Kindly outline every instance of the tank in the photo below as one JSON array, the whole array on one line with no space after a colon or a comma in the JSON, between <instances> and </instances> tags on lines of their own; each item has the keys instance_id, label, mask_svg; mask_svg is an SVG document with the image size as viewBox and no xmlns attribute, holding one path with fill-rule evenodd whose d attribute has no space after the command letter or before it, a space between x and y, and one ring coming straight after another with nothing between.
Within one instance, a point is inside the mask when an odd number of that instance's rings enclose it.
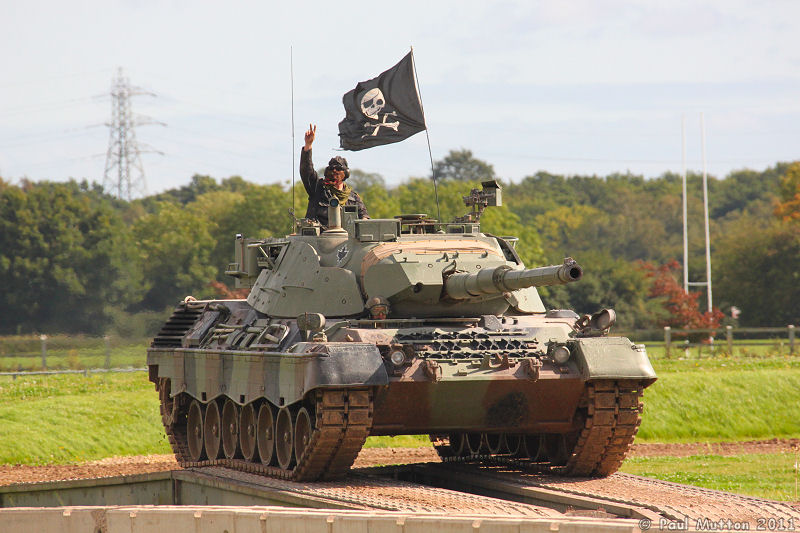
<instances>
[{"instance_id":1,"label":"tank","mask_svg":"<svg viewBox=\"0 0 800 533\"><path fill-rule=\"evenodd\" d=\"M389 219L361 219L348 207L330 206L328 228L308 220L297 221L291 236L265 239L235 237L235 261L226 269L238 286L251 288L247 299L199 301L188 297L178 305L147 351L149 377L159 394L162 422L179 463L185 467L217 464L281 478L305 481L335 478L346 474L369 435L428 434L441 457L479 461L495 456L512 457L564 475L605 476L618 470L640 424L642 390L657 379L643 346L608 334L617 317L609 308L582 317L570 310L546 309L535 287L578 282L584 269L570 257L558 265L526 268L514 248L516 239L480 232L480 215L486 207L501 204L500 186L492 180L463 198L473 211L446 224L417 213Z\"/></svg>"}]
</instances>

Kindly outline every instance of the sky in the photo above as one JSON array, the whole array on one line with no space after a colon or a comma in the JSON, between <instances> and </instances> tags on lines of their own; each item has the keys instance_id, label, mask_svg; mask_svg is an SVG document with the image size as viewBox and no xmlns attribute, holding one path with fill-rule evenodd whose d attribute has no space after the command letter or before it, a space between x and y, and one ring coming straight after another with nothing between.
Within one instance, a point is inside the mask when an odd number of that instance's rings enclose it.
<instances>
[{"instance_id":1,"label":"sky","mask_svg":"<svg viewBox=\"0 0 800 533\"><path fill-rule=\"evenodd\" d=\"M296 2L56 0L0 2L0 177L7 181L85 179L102 183L109 140L112 79L120 67L142 93L131 100L140 124L136 129L148 194L187 184L194 173L221 178L237 175L258 184L289 183L296 172L304 130L316 123L315 164L321 167L332 155L345 155L353 168L381 174L390 185L431 173L425 132L398 143L356 152L338 152L338 123L344 116L341 95L395 64L413 47L433 158L442 159L450 150L464 148L493 165L499 178L516 182L541 170L565 175L628 172L652 177L681 170L681 122L685 120L688 170L702 170L701 112L705 123L708 173L720 177L743 167L760 170L781 161L800 160L800 1L681 0L644 2L631 0L515 1Z\"/></svg>"}]
</instances>

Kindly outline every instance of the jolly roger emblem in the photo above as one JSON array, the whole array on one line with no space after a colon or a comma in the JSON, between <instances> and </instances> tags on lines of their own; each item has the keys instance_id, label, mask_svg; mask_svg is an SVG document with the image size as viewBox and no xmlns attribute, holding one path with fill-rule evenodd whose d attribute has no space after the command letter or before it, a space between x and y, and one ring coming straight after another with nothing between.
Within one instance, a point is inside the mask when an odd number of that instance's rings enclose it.
<instances>
[{"instance_id":1,"label":"jolly roger emblem","mask_svg":"<svg viewBox=\"0 0 800 533\"><path fill-rule=\"evenodd\" d=\"M371 136L377 136L382 126L393 130L397 133L399 125L399 121L391 122L387 122L388 117L396 117L397 113L394 111L383 113L382 118L380 113L386 105L386 101L382 91L378 88L373 88L368 91L362 96L360 104L361 110L365 117L370 118L380 122L364 122L364 128L373 128L372 133L363 135L361 139Z\"/></svg>"},{"instance_id":2,"label":"jolly roger emblem","mask_svg":"<svg viewBox=\"0 0 800 533\"><path fill-rule=\"evenodd\" d=\"M347 256L348 252L348 248L346 244L345 244L338 250L337 255L337 262L342 262L343 259Z\"/></svg>"},{"instance_id":3,"label":"jolly roger emblem","mask_svg":"<svg viewBox=\"0 0 800 533\"><path fill-rule=\"evenodd\" d=\"M414 73L412 53L409 53L394 66L372 79L357 83L353 89L345 93L342 100L346 117L338 124L341 149L356 151L401 141L425 129L425 120L420 101Z\"/></svg>"}]
</instances>

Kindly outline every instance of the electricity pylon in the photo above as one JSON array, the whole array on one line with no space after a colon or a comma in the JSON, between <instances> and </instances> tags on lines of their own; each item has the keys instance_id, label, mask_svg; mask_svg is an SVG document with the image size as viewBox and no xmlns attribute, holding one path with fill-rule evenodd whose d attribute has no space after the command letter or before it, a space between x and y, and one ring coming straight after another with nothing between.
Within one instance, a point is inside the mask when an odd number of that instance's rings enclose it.
<instances>
[{"instance_id":1,"label":"electricity pylon","mask_svg":"<svg viewBox=\"0 0 800 533\"><path fill-rule=\"evenodd\" d=\"M109 128L109 143L106 159L103 183L104 189L122 199L129 200L138 195L146 195L145 174L140 155L149 152L162 153L138 143L136 139L135 126L149 124L164 124L140 115L134 115L131 109L131 97L138 95L157 96L153 93L130 85L129 78L124 75L122 68L119 68L115 77L112 81L111 95L112 103L112 121L106 124Z\"/></svg>"}]
</instances>

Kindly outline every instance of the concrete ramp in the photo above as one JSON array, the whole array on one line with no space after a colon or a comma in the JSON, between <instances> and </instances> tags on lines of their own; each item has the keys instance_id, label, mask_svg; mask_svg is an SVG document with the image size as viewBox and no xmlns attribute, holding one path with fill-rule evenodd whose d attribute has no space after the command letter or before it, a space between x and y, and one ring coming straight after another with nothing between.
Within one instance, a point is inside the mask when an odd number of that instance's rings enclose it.
<instances>
[{"instance_id":1,"label":"concrete ramp","mask_svg":"<svg viewBox=\"0 0 800 533\"><path fill-rule=\"evenodd\" d=\"M0 510L0 531L11 532L94 533L281 533L418 533L435 531L445 533L476 533L480 532L507 533L597 532L602 533L631 532L637 529L637 521L571 517L554 519L528 518L498 518L482 516L456 516L432 514L373 511L298 509L271 507L233 507L139 506L123 507L8 508Z\"/></svg>"}]
</instances>

